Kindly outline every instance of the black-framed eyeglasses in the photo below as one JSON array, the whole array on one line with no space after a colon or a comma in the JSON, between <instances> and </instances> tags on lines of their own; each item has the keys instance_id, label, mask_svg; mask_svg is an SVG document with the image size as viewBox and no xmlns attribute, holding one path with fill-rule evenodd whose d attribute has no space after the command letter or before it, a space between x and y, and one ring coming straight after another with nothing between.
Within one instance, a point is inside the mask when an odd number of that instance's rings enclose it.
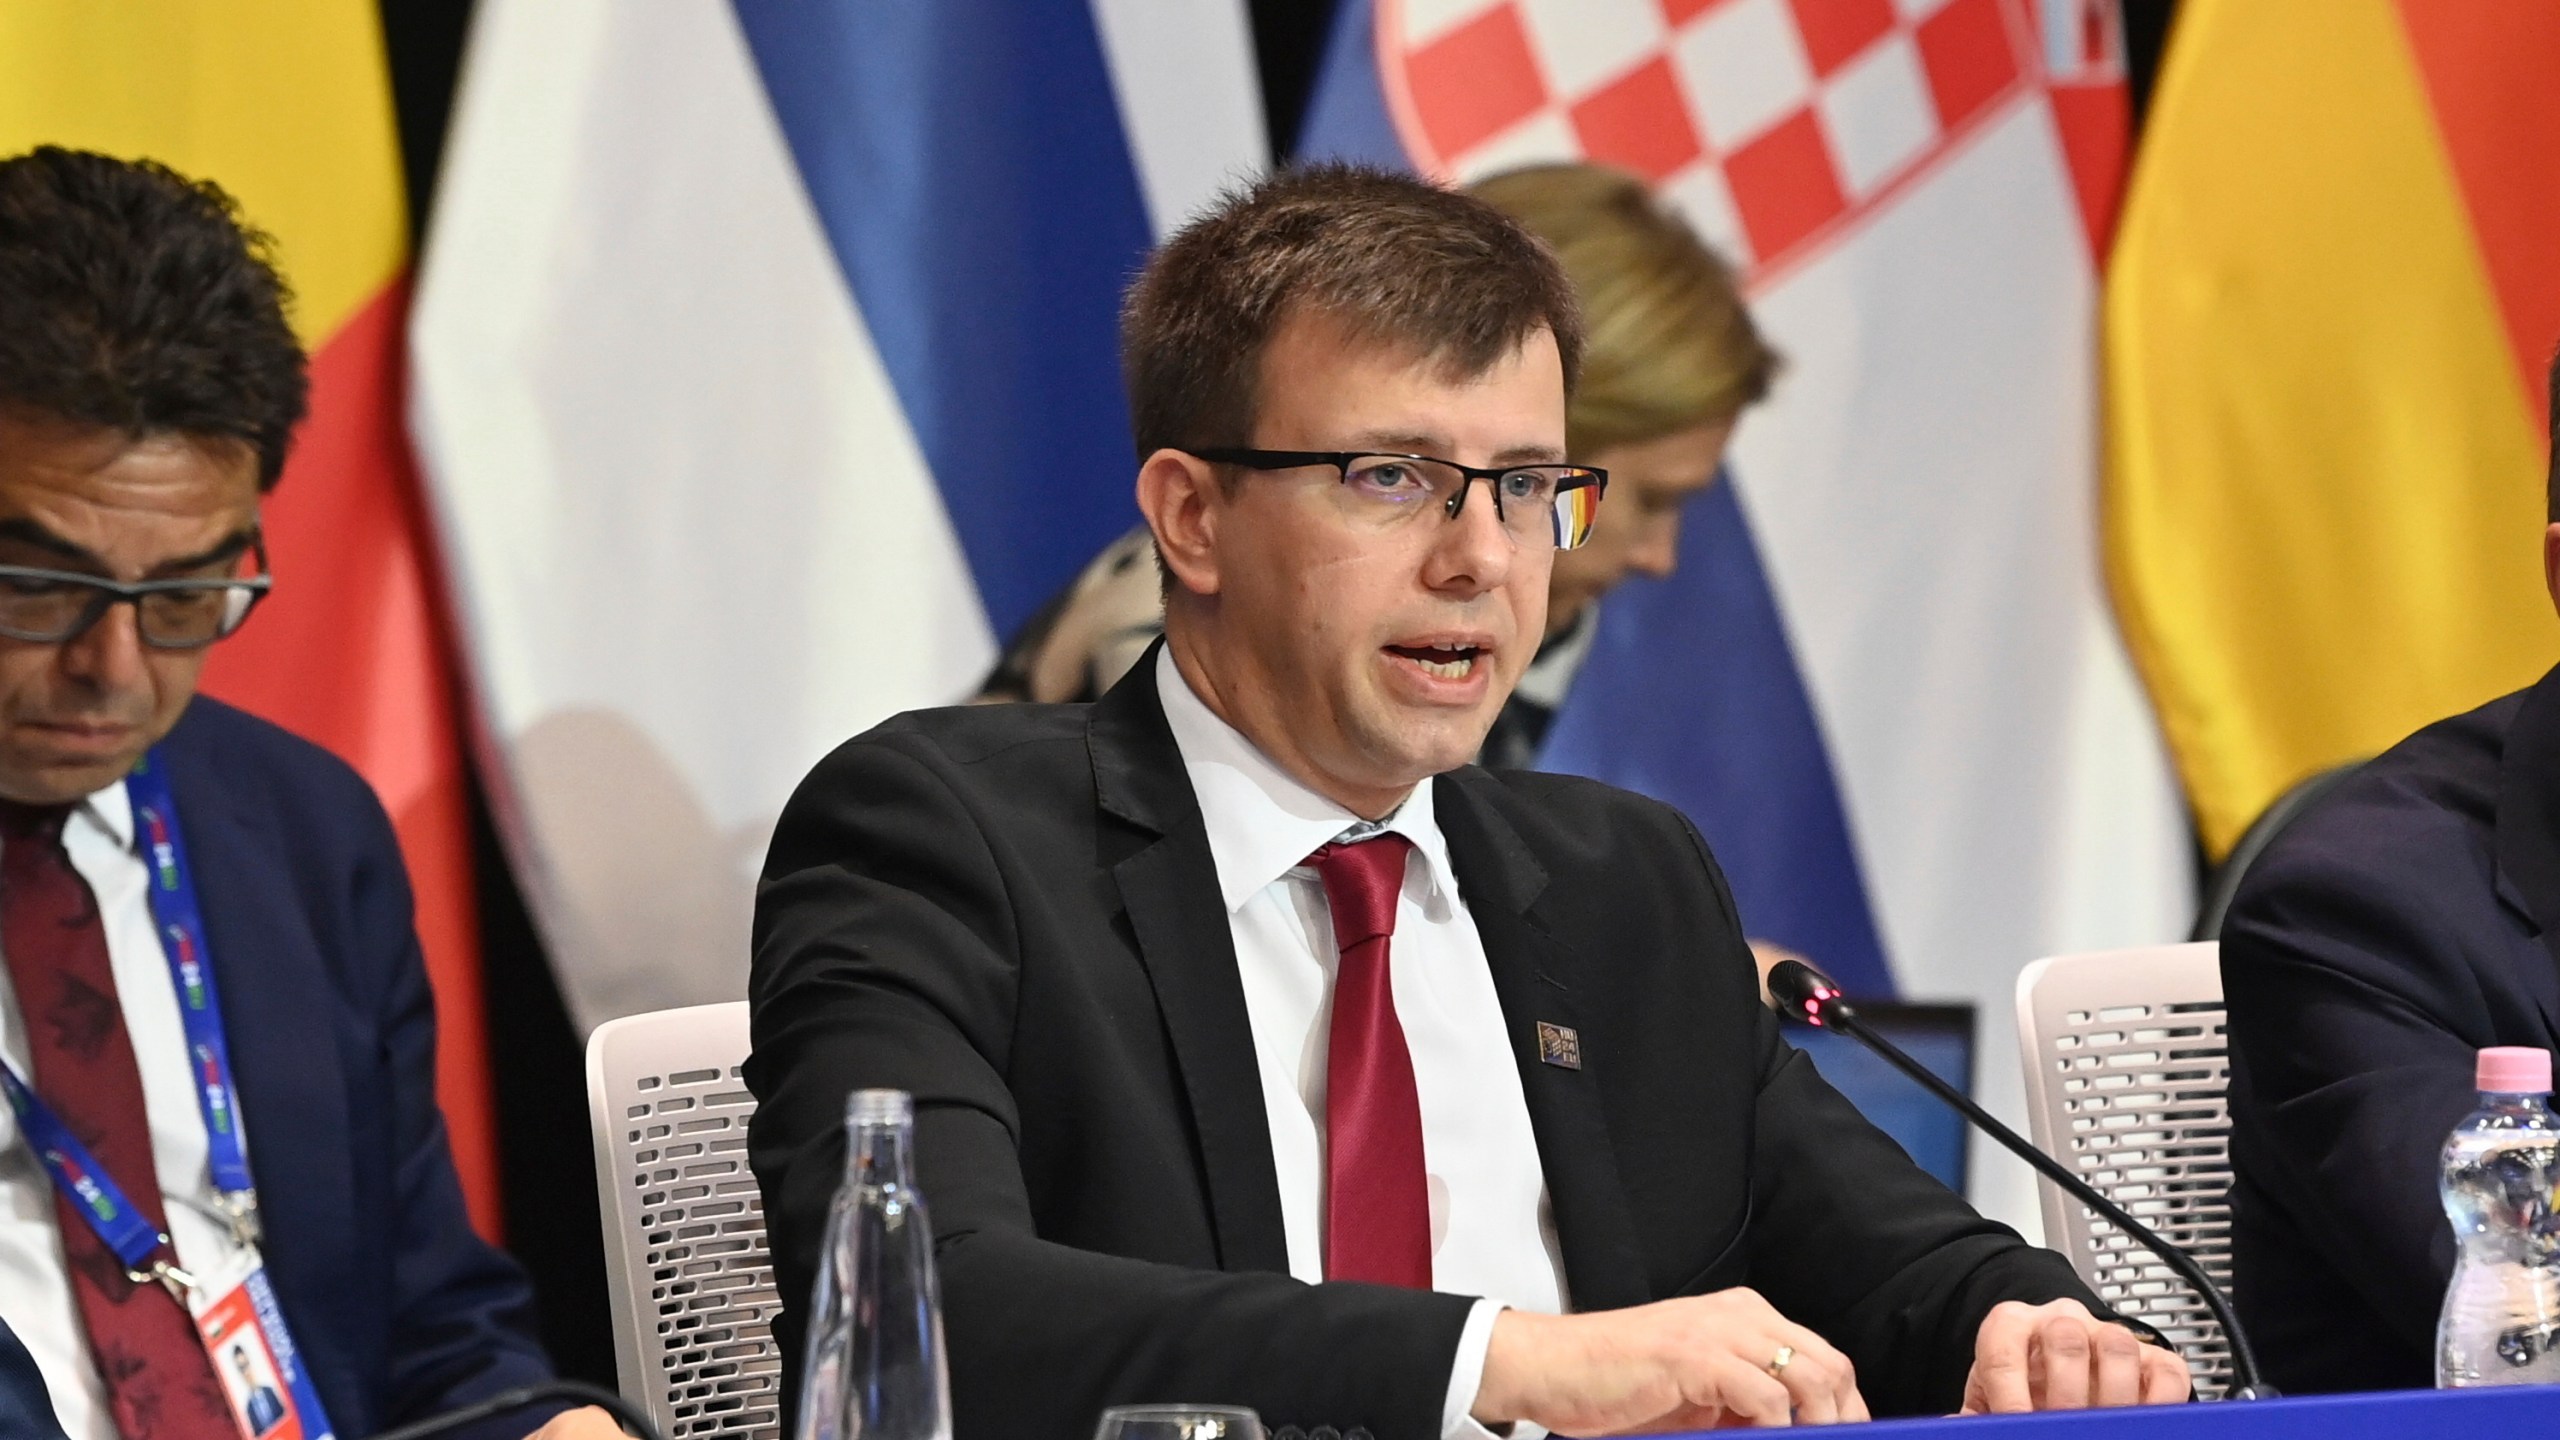
<instances>
[{"instance_id":1,"label":"black-framed eyeglasses","mask_svg":"<svg viewBox=\"0 0 2560 1440\"><path fill-rule=\"evenodd\" d=\"M1393 453L1290 451L1221 447L1192 452L1198 459L1257 470L1281 470L1322 465L1337 469L1352 513L1380 529L1424 512L1432 501L1451 520L1461 512L1475 480L1487 481L1504 528L1521 544L1551 544L1558 550L1576 549L1588 540L1608 478L1604 469L1567 464L1473 467L1434 457Z\"/></svg>"},{"instance_id":2,"label":"black-framed eyeglasses","mask_svg":"<svg viewBox=\"0 0 2560 1440\"><path fill-rule=\"evenodd\" d=\"M253 538L248 555L253 572L227 578L194 578L123 582L91 574L0 564L0 636L37 644L65 643L86 632L116 604L133 604L140 640L155 649L196 650L230 635L240 627L272 586L262 538Z\"/></svg>"}]
</instances>

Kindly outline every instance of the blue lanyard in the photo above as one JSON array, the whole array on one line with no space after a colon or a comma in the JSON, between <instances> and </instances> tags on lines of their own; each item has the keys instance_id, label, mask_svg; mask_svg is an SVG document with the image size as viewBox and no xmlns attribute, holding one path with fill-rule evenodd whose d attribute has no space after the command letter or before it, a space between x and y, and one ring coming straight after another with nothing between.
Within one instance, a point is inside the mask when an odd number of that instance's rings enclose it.
<instances>
[{"instance_id":1,"label":"blue lanyard","mask_svg":"<svg viewBox=\"0 0 2560 1440\"><path fill-rule=\"evenodd\" d=\"M156 746L126 779L126 790L136 818L137 841L151 876L146 891L179 1002L180 1014L207 1139L210 1178L235 1226L246 1234L254 1227L255 1190L239 1128L230 1060L198 898L169 782L167 762Z\"/></svg>"},{"instance_id":2,"label":"blue lanyard","mask_svg":"<svg viewBox=\"0 0 2560 1440\"><path fill-rule=\"evenodd\" d=\"M237 1237L247 1244L256 1240L256 1199L239 1128L228 1053L200 911L163 757L155 748L126 779L127 793L135 814L138 847L150 873L146 893L177 996L190 1065L207 1137L210 1178ZM0 1087L49 1176L132 1275L154 1274L176 1289L189 1279L169 1263L151 1258L169 1243L16 1071L0 1063Z\"/></svg>"},{"instance_id":3,"label":"blue lanyard","mask_svg":"<svg viewBox=\"0 0 2560 1440\"><path fill-rule=\"evenodd\" d=\"M138 1207L134 1206L107 1172L8 1064L0 1063L0 1092L4 1092L22 1130L58 1191L74 1200L74 1206L132 1276L153 1272L152 1256L171 1242Z\"/></svg>"}]
</instances>

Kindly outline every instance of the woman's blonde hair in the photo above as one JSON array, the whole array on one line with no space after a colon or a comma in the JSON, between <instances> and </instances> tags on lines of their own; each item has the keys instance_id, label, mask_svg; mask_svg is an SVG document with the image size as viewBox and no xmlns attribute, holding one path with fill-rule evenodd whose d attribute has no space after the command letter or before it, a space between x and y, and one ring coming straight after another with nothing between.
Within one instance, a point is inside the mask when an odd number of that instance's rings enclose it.
<instances>
[{"instance_id":1,"label":"woman's blonde hair","mask_svg":"<svg viewBox=\"0 0 2560 1440\"><path fill-rule=\"evenodd\" d=\"M1569 441L1577 457L1732 418L1765 395L1781 363L1756 328L1743 304L1731 267L1632 174L1589 164L1547 164L1515 169L1476 181L1468 191L1512 217L1555 251L1578 297L1586 326L1582 371L1569 405Z\"/></svg>"}]
</instances>

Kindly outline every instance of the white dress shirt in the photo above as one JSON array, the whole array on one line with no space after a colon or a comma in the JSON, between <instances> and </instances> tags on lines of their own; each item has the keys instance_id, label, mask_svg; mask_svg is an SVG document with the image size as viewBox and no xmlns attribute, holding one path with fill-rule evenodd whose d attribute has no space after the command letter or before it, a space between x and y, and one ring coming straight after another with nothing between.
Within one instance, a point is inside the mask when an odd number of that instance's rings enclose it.
<instances>
[{"instance_id":1,"label":"white dress shirt","mask_svg":"<svg viewBox=\"0 0 2560 1440\"><path fill-rule=\"evenodd\" d=\"M1482 1434L1467 1414L1479 1386L1495 1317L1504 1306L1560 1314L1566 1307L1561 1259L1523 1087L1478 931L1458 888L1425 782L1383 826L1412 842L1389 954L1396 1013L1411 1055L1422 1125L1431 1219L1434 1289L1483 1297L1466 1324L1444 1406L1444 1435ZM1297 782L1207 708L1165 651L1158 654L1156 685L1202 812L1236 951L1270 1130L1291 1274L1310 1283L1323 1278L1324 1127L1331 996L1338 956L1325 891L1305 857L1362 819Z\"/></svg>"},{"instance_id":2,"label":"white dress shirt","mask_svg":"<svg viewBox=\"0 0 2560 1440\"><path fill-rule=\"evenodd\" d=\"M189 1065L176 992L147 901L148 870L134 847L134 815L124 785L120 782L87 797L67 818L62 839L70 859L97 899L125 1024L136 1055L151 1133L153 1157L180 1265L199 1275L231 1259L238 1248L219 1210L209 1171L207 1138ZM49 1181L6 1104L0 1104L0 1317L29 1350L49 1390L68 1440L117 1440L115 1424L70 1283ZM0 1057L32 1081L27 1022L0 954ZM128 1189L146 1181L119 1174L113 1178Z\"/></svg>"}]
</instances>

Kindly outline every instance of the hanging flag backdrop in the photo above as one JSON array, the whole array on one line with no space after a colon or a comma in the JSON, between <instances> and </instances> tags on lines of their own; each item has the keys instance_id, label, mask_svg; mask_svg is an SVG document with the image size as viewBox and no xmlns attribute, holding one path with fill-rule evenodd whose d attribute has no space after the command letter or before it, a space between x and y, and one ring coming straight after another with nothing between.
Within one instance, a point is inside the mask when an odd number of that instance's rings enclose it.
<instances>
[{"instance_id":1,"label":"hanging flag backdrop","mask_svg":"<svg viewBox=\"0 0 2560 1440\"><path fill-rule=\"evenodd\" d=\"M1403 163L1460 181L1526 161L1584 157L1640 172L1742 269L1756 318L1790 363L1771 400L1742 419L1726 477L1687 514L1675 578L1631 581L1602 604L1595 649L1559 717L1542 762L1651 792L1688 810L1729 868L1748 931L1804 950L1856 987L1980 1006L1977 1087L1996 1110L2023 1113L2009 1012L2015 970L2038 955L2176 938L2192 904L2185 831L2156 734L2106 611L2096 563L2094 370L2096 285L2124 156L2126 110L2113 5L2059 0L1348 0L1300 149ZM2033 1187L2022 1167L1975 1165L1977 1199L2007 1220L2033 1225Z\"/></svg>"},{"instance_id":2,"label":"hanging flag backdrop","mask_svg":"<svg viewBox=\"0 0 2560 1440\"><path fill-rule=\"evenodd\" d=\"M2107 301L2111 453L2108 552L2127 628L2211 849L2225 850L2268 802L2306 774L2380 751L2426 723L2531 682L2560 656L2541 568L2547 372L2560 330L2560 7L2537 0L2185 0L2157 90Z\"/></svg>"},{"instance_id":3,"label":"hanging flag backdrop","mask_svg":"<svg viewBox=\"0 0 2560 1440\"><path fill-rule=\"evenodd\" d=\"M894 712L968 694L1006 634L1137 518L1113 315L1151 240L1266 155L1242 0L946 0L931 5L629 4L619 0L480 0L465 63L414 322L415 431L431 469L487 726L502 826L577 1019L587 1027L618 1014L743 994L752 885L773 819L799 778L832 746Z\"/></svg>"},{"instance_id":4,"label":"hanging flag backdrop","mask_svg":"<svg viewBox=\"0 0 2560 1440\"><path fill-rule=\"evenodd\" d=\"M162 161L185 175L217 180L276 242L276 257L295 292L294 324L312 355L311 413L263 517L277 587L249 626L210 652L203 688L331 748L361 771L390 809L410 872L439 1024L438 1091L475 1224L494 1236L499 1212L457 694L417 484L401 423L408 230L391 97L375 7L332 0L157 0L151 5L13 5L0 7L0 154L49 143Z\"/></svg>"}]
</instances>

